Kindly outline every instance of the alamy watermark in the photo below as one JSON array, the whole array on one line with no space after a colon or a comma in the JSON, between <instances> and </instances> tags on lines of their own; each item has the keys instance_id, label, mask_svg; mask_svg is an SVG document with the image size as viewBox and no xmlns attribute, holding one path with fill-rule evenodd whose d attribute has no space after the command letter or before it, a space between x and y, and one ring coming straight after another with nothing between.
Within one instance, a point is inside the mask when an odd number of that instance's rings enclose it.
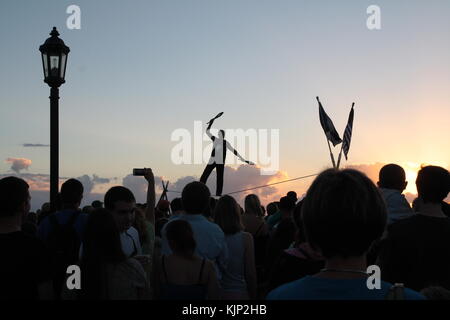
<instances>
[{"instance_id":1,"label":"alamy watermark","mask_svg":"<svg viewBox=\"0 0 450 320\"><path fill-rule=\"evenodd\" d=\"M367 267L367 274L369 275L366 284L368 289L371 290L377 289L380 290L381 288L381 270L379 266L377 265L371 265Z\"/></svg>"},{"instance_id":2,"label":"alamy watermark","mask_svg":"<svg viewBox=\"0 0 450 320\"><path fill-rule=\"evenodd\" d=\"M229 149L239 150L242 155L251 162L258 165L261 175L273 175L277 173L279 169L279 129L225 129L225 139ZM179 128L173 131L171 135L171 141L176 142L171 151L171 159L172 163L177 165L186 164L206 164L211 161L212 141L203 130L203 125L202 121L194 121L193 131L183 128ZM239 164L238 159L242 158L238 154L217 147L222 152L227 152L225 163L230 165ZM211 129L211 134L216 138L220 136L219 129ZM216 163L218 163L222 157L223 153L215 153Z\"/></svg>"},{"instance_id":3,"label":"alamy watermark","mask_svg":"<svg viewBox=\"0 0 450 320\"><path fill-rule=\"evenodd\" d=\"M69 30L77 29L77 30L81 29L81 10L79 6L77 5L71 5L67 7L66 12L66 13L71 15L66 19L66 25Z\"/></svg>"},{"instance_id":4,"label":"alamy watermark","mask_svg":"<svg viewBox=\"0 0 450 320\"><path fill-rule=\"evenodd\" d=\"M81 9L79 5L72 4L67 7L66 12L69 16L66 21L66 25L69 30L81 30ZM366 19L366 25L369 30L381 30L381 10L380 6L374 4L367 7L366 13L370 16Z\"/></svg>"},{"instance_id":5,"label":"alamy watermark","mask_svg":"<svg viewBox=\"0 0 450 320\"><path fill-rule=\"evenodd\" d=\"M381 30L381 8L377 5L371 5L367 8L366 13L370 15L367 19L366 24L368 29L371 30Z\"/></svg>"}]
</instances>

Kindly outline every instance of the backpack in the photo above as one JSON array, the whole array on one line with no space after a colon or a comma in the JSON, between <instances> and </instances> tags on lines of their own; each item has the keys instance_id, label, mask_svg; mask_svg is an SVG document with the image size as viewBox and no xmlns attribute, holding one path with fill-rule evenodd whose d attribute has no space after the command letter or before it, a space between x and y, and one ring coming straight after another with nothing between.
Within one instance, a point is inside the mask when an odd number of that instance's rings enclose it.
<instances>
[{"instance_id":1,"label":"backpack","mask_svg":"<svg viewBox=\"0 0 450 320\"><path fill-rule=\"evenodd\" d=\"M80 211L73 213L66 224L59 224L55 214L49 215L49 220L52 228L47 239L47 243L52 257L52 267L55 292L58 296L61 291L62 285L65 279L67 266L77 264L81 241L74 227L75 222L80 215Z\"/></svg>"}]
</instances>

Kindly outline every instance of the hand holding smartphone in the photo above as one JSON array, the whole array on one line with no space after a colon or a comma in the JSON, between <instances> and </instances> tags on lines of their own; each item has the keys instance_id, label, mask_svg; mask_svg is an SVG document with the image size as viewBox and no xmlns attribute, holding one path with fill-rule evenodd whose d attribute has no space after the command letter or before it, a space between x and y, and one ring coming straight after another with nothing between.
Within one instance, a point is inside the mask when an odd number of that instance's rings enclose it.
<instances>
[{"instance_id":1,"label":"hand holding smartphone","mask_svg":"<svg viewBox=\"0 0 450 320\"><path fill-rule=\"evenodd\" d=\"M133 176L144 176L145 174L145 169L138 168L134 168L133 171Z\"/></svg>"}]
</instances>

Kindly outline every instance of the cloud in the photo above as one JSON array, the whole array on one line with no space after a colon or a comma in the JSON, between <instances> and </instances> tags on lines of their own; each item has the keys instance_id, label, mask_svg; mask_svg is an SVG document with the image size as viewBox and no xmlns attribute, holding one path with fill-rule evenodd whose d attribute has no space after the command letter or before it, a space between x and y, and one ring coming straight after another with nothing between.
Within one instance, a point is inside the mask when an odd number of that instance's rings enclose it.
<instances>
[{"instance_id":1,"label":"cloud","mask_svg":"<svg viewBox=\"0 0 450 320\"><path fill-rule=\"evenodd\" d=\"M224 175L224 181L223 194L227 194L233 192L265 185L287 179L287 174L280 171L271 176L260 174L260 168L255 166L241 165L236 168L225 166ZM262 188L231 194L239 203L243 204L244 197L251 193L258 195L263 203L278 200L282 195L277 187L273 186L272 186ZM193 181L197 181L200 179L195 176L185 176L177 180L169 185L169 190L172 190L181 192L185 185ZM211 174L206 184L210 190L211 194L215 196L216 188L216 175L215 170ZM169 192L169 200L181 196L180 193Z\"/></svg>"},{"instance_id":2,"label":"cloud","mask_svg":"<svg viewBox=\"0 0 450 320\"><path fill-rule=\"evenodd\" d=\"M181 197L181 192L186 185L191 182L200 180L198 179L200 178L193 176L185 176L176 180L175 183L170 183L168 189L174 191L179 191L179 193L169 193L169 198L171 199L179 197Z\"/></svg>"},{"instance_id":3,"label":"cloud","mask_svg":"<svg viewBox=\"0 0 450 320\"><path fill-rule=\"evenodd\" d=\"M132 191L138 203L145 203L146 201L147 188L148 184L144 177L140 176L135 176L130 174L122 179L122 185ZM158 194L158 190L160 195L162 191L162 187L161 182L163 178L159 176L155 176L155 182L157 197L156 201L159 199Z\"/></svg>"},{"instance_id":4,"label":"cloud","mask_svg":"<svg viewBox=\"0 0 450 320\"><path fill-rule=\"evenodd\" d=\"M94 183L91 178L87 175L84 175L76 178L76 179L80 181L82 183L84 190L84 194L90 194L94 186Z\"/></svg>"},{"instance_id":5,"label":"cloud","mask_svg":"<svg viewBox=\"0 0 450 320\"><path fill-rule=\"evenodd\" d=\"M31 197L31 210L34 211L41 208L42 204L49 201L49 194L50 178L48 174L39 174L26 173L22 173L13 175L23 179L28 183ZM0 179L12 175L10 174L0 174ZM59 187L64 182L65 178L59 178Z\"/></svg>"},{"instance_id":6,"label":"cloud","mask_svg":"<svg viewBox=\"0 0 450 320\"><path fill-rule=\"evenodd\" d=\"M415 183L415 179L417 175L417 171L421 169L419 165L411 167L411 166L399 164L404 168L406 172L406 177L408 181L408 186L404 192L405 197L410 203L417 197L417 193L409 191L411 190L411 184L413 187L412 188L415 192ZM388 163L374 163L372 164L354 164L346 166L346 168L350 168L358 170L364 172L375 184L379 179L379 172L382 167ZM450 201L450 195L443 201Z\"/></svg>"},{"instance_id":7,"label":"cloud","mask_svg":"<svg viewBox=\"0 0 450 320\"><path fill-rule=\"evenodd\" d=\"M115 184L121 184L131 190L136 198L137 202L144 203L146 200L147 182L143 177L128 175L122 179L114 178L102 178L94 174L92 177L86 174L77 178L83 184L84 192L82 206L88 205L94 200L99 200L103 201L104 193ZM289 179L287 173L279 171L275 176L266 176L260 175L259 167L244 165L235 168L226 166L224 173L224 187L223 194L269 184L282 181ZM263 205L267 205L270 201L276 201L290 190L297 191L299 197L306 191L313 179L309 178L262 188L231 194L242 206L246 195L253 193L259 196ZM13 175L23 178L30 186L30 191L32 198L32 210L37 210L45 202L49 201L49 174L18 173ZM384 163L375 163L373 164L353 164L346 167L359 170L365 173L375 182L378 180L378 173ZM183 176L174 181L169 184L169 190L181 192L186 184L200 179L195 176ZM216 174L214 170L208 179L207 184L212 194L215 194L216 186ZM168 181L163 177L159 176L155 176L156 194L157 201L162 193L162 189L161 180ZM169 200L180 197L181 193L168 192L168 196ZM413 193L405 192L405 195L410 202L417 196ZM67 179L67 177L60 177L59 186ZM0 174L0 178L12 175L10 174ZM445 200L449 201L450 197Z\"/></svg>"},{"instance_id":8,"label":"cloud","mask_svg":"<svg viewBox=\"0 0 450 320\"><path fill-rule=\"evenodd\" d=\"M75 178L78 180L83 184L84 190L85 193L88 194L92 193L95 186L101 184L108 184L113 179L106 178L102 178L100 177L95 174L94 173L92 179L89 175L85 175Z\"/></svg>"},{"instance_id":9,"label":"cloud","mask_svg":"<svg viewBox=\"0 0 450 320\"><path fill-rule=\"evenodd\" d=\"M24 142L23 147L48 147L51 145L47 144L37 144L25 143Z\"/></svg>"},{"instance_id":10,"label":"cloud","mask_svg":"<svg viewBox=\"0 0 450 320\"><path fill-rule=\"evenodd\" d=\"M101 178L95 174L93 174L93 178L92 181L97 184L102 184L109 183L111 179L105 178Z\"/></svg>"},{"instance_id":11,"label":"cloud","mask_svg":"<svg viewBox=\"0 0 450 320\"><path fill-rule=\"evenodd\" d=\"M40 208L44 202L49 202L50 176L47 174L19 173L13 175L22 178L28 183L32 199L31 202L32 210L36 210ZM89 175L83 175L75 179L79 180L82 184L84 189L82 204L82 206L90 204L93 200L99 200L103 201L104 195L104 191L96 192L99 191L93 188L98 185L105 186L104 189L108 187L107 183L111 180L106 178L101 178L94 174L92 179ZM63 182L70 178L68 177L59 177L59 190ZM11 175L12 174L0 174L0 179Z\"/></svg>"},{"instance_id":12,"label":"cloud","mask_svg":"<svg viewBox=\"0 0 450 320\"><path fill-rule=\"evenodd\" d=\"M224 185L223 194L250 188L260 186L287 179L287 174L280 172L273 176L261 175L259 167L244 165L235 168L226 166L224 172ZM130 174L123 178L122 185L130 189L135 196L137 202L146 202L147 182L143 177L137 177ZM257 194L263 203L278 200L282 195L277 187L273 186L258 189L241 193L231 194L235 199L242 204L245 196L251 193ZM181 196L181 192L186 185L193 181L198 181L200 177L192 176L184 176L171 183L170 181L168 189L175 192L168 192L168 199L171 200ZM210 176L207 182L209 188L212 195L214 195L216 190L216 175L214 171ZM156 193L156 200L158 200L162 192L161 180L168 181L162 177L155 177Z\"/></svg>"},{"instance_id":13,"label":"cloud","mask_svg":"<svg viewBox=\"0 0 450 320\"><path fill-rule=\"evenodd\" d=\"M32 162L30 159L22 158L7 158L6 161L12 164L11 167L12 170L17 173L21 173L19 172L24 169L28 169L31 166Z\"/></svg>"},{"instance_id":14,"label":"cloud","mask_svg":"<svg viewBox=\"0 0 450 320\"><path fill-rule=\"evenodd\" d=\"M384 165L387 165L384 163L376 163L372 164L354 164L346 166L346 168L350 169L354 169L363 172L375 183L378 181L379 173L379 172Z\"/></svg>"}]
</instances>

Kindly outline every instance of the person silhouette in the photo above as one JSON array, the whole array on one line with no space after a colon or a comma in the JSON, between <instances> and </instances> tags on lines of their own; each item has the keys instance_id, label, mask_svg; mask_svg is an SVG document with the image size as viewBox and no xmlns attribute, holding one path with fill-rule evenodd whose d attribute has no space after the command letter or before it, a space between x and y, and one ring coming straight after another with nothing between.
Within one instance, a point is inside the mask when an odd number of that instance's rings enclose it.
<instances>
[{"instance_id":1,"label":"person silhouette","mask_svg":"<svg viewBox=\"0 0 450 320\"><path fill-rule=\"evenodd\" d=\"M224 113L222 112L208 122L208 126L206 130L206 134L210 137L213 142L213 147L210 158L207 165L204 170L201 176L200 181L206 184L207 179L213 170L216 169L216 196L222 196L224 169L225 163L227 150L231 151L242 161L250 165L254 165L254 163L250 161L244 159L231 145L225 138L225 130L219 130L218 137L211 135L210 129L215 119L216 119Z\"/></svg>"}]
</instances>

